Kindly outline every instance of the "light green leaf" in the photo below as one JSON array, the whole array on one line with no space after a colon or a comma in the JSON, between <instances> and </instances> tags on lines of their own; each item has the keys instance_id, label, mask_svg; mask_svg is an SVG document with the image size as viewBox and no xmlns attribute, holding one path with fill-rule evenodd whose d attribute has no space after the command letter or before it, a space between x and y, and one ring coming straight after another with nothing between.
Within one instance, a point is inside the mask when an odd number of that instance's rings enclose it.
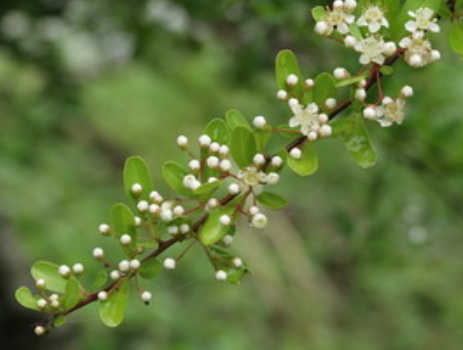
<instances>
[{"instance_id":1,"label":"light green leaf","mask_svg":"<svg viewBox=\"0 0 463 350\"><path fill-rule=\"evenodd\" d=\"M148 279L154 279L159 276L163 269L162 264L158 259L152 259L147 261L142 264L139 270L139 274L141 278Z\"/></svg>"},{"instance_id":2,"label":"light green leaf","mask_svg":"<svg viewBox=\"0 0 463 350\"><path fill-rule=\"evenodd\" d=\"M193 197L193 190L184 187L183 182L184 177L190 173L184 168L184 167L177 163L173 161L168 162L164 163L162 170L163 177L169 186L175 191L187 197Z\"/></svg>"},{"instance_id":3,"label":"light green leaf","mask_svg":"<svg viewBox=\"0 0 463 350\"><path fill-rule=\"evenodd\" d=\"M53 321L53 326L56 327L62 327L66 322L66 318L63 316L60 316L56 317Z\"/></svg>"},{"instance_id":4,"label":"light green leaf","mask_svg":"<svg viewBox=\"0 0 463 350\"><path fill-rule=\"evenodd\" d=\"M227 271L227 278L226 282L235 285L239 285L241 284L243 279L247 272L247 270L245 269L231 269Z\"/></svg>"},{"instance_id":5,"label":"light green leaf","mask_svg":"<svg viewBox=\"0 0 463 350\"><path fill-rule=\"evenodd\" d=\"M284 198L277 194L270 192L266 191L261 193L257 196L257 201L262 205L270 209L274 209L275 210L280 209L288 205L287 201Z\"/></svg>"},{"instance_id":6,"label":"light green leaf","mask_svg":"<svg viewBox=\"0 0 463 350\"><path fill-rule=\"evenodd\" d=\"M313 100L320 108L325 109L324 104L325 106L325 101L329 98L335 98L337 93L336 85L336 81L330 74L326 73L322 73L317 76L314 82L313 93Z\"/></svg>"},{"instance_id":7,"label":"light green leaf","mask_svg":"<svg viewBox=\"0 0 463 350\"><path fill-rule=\"evenodd\" d=\"M256 142L254 136L250 130L244 127L239 126L234 129L231 135L231 139L230 148L231 154L238 165L238 166L242 168L252 164L252 160L255 155L257 151Z\"/></svg>"},{"instance_id":8,"label":"light green leaf","mask_svg":"<svg viewBox=\"0 0 463 350\"><path fill-rule=\"evenodd\" d=\"M269 126L265 126L265 127L254 131L254 134L256 142L257 152L261 153L265 153L265 149L267 145L271 138L272 132L272 128Z\"/></svg>"},{"instance_id":9,"label":"light green leaf","mask_svg":"<svg viewBox=\"0 0 463 350\"><path fill-rule=\"evenodd\" d=\"M131 210L125 205L121 203L117 203L111 208L110 215L111 219L112 227L118 238L124 234L129 234L132 239L132 243L135 244L137 239L137 229L135 225L135 221L134 216Z\"/></svg>"},{"instance_id":10,"label":"light green leaf","mask_svg":"<svg viewBox=\"0 0 463 350\"><path fill-rule=\"evenodd\" d=\"M301 148L302 154L301 159L294 159L288 156L287 159L287 163L290 168L300 176L307 176L311 175L317 171L318 167L318 157L311 143L305 142Z\"/></svg>"},{"instance_id":11,"label":"light green leaf","mask_svg":"<svg viewBox=\"0 0 463 350\"><path fill-rule=\"evenodd\" d=\"M23 286L17 289L15 295L16 299L23 307L35 310L38 310L37 303L38 298L33 295L29 288Z\"/></svg>"},{"instance_id":12,"label":"light green leaf","mask_svg":"<svg viewBox=\"0 0 463 350\"><path fill-rule=\"evenodd\" d=\"M119 288L110 292L107 300L100 303L99 313L102 321L106 326L111 327L117 327L123 321L127 306L129 288L129 284L125 281Z\"/></svg>"},{"instance_id":13,"label":"light green leaf","mask_svg":"<svg viewBox=\"0 0 463 350\"><path fill-rule=\"evenodd\" d=\"M59 266L45 261L39 261L32 266L31 273L35 280L44 279L46 282L46 289L54 292L61 293L65 292L66 285L68 280L62 277L59 273Z\"/></svg>"},{"instance_id":14,"label":"light green leaf","mask_svg":"<svg viewBox=\"0 0 463 350\"><path fill-rule=\"evenodd\" d=\"M311 12L312 12L312 16L316 22L323 20L326 16L326 10L321 6L317 6L313 8Z\"/></svg>"},{"instance_id":15,"label":"light green leaf","mask_svg":"<svg viewBox=\"0 0 463 350\"><path fill-rule=\"evenodd\" d=\"M76 305L79 302L80 298L80 294L81 288L79 283L76 278L72 277L68 280L68 281L66 285L64 298L63 301L63 306L66 310L70 309Z\"/></svg>"},{"instance_id":16,"label":"light green leaf","mask_svg":"<svg viewBox=\"0 0 463 350\"><path fill-rule=\"evenodd\" d=\"M228 144L229 140L229 129L226 123L221 119L216 118L216 119L211 120L207 125L204 131L205 133L206 134L210 136L212 140L220 144L220 145L227 144Z\"/></svg>"},{"instance_id":17,"label":"light green leaf","mask_svg":"<svg viewBox=\"0 0 463 350\"><path fill-rule=\"evenodd\" d=\"M210 183L206 183L197 188L194 192L195 196L197 196L201 202L204 202L211 198L215 192L219 189L221 185L221 181L215 181Z\"/></svg>"},{"instance_id":18,"label":"light green leaf","mask_svg":"<svg viewBox=\"0 0 463 350\"><path fill-rule=\"evenodd\" d=\"M389 75L393 74L394 70L395 69L391 66L382 66L380 69L381 74L385 75Z\"/></svg>"},{"instance_id":19,"label":"light green leaf","mask_svg":"<svg viewBox=\"0 0 463 350\"><path fill-rule=\"evenodd\" d=\"M239 126L246 127L250 130L250 126L248 122L241 112L240 112L236 110L231 110L226 113L226 121L229 127L232 131L237 127Z\"/></svg>"},{"instance_id":20,"label":"light green leaf","mask_svg":"<svg viewBox=\"0 0 463 350\"><path fill-rule=\"evenodd\" d=\"M453 21L450 27L450 31L448 39L449 40L449 44L451 48L455 53L459 55L463 55L463 23L457 21Z\"/></svg>"},{"instance_id":21,"label":"light green leaf","mask_svg":"<svg viewBox=\"0 0 463 350\"><path fill-rule=\"evenodd\" d=\"M231 227L230 225L225 225L221 224L220 219L221 215L228 215L231 217L234 211L234 208L224 208L209 214L208 218L205 223L200 230L199 234L200 240L205 246L210 246L220 241L227 233Z\"/></svg>"},{"instance_id":22,"label":"light green leaf","mask_svg":"<svg viewBox=\"0 0 463 350\"><path fill-rule=\"evenodd\" d=\"M303 78L299 66L297 59L293 52L289 50L284 50L279 52L276 59L276 78L279 89L290 91L290 95L294 96L299 99L301 99L303 95ZM299 81L296 87L290 89L286 83L286 79L290 74L294 74L298 77Z\"/></svg>"},{"instance_id":23,"label":"light green leaf","mask_svg":"<svg viewBox=\"0 0 463 350\"><path fill-rule=\"evenodd\" d=\"M97 271L93 278L93 281L91 286L91 290L97 290L101 288L107 281L108 279L108 275L106 271L102 269Z\"/></svg>"},{"instance_id":24,"label":"light green leaf","mask_svg":"<svg viewBox=\"0 0 463 350\"><path fill-rule=\"evenodd\" d=\"M141 199L147 200L151 191L153 187L150 173L148 167L146 163L142 158L138 156L134 156L127 159L124 166L123 176L124 180L124 187L127 194L131 199L137 202ZM140 196L135 196L132 192L132 187L136 182L142 186L142 192Z\"/></svg>"},{"instance_id":25,"label":"light green leaf","mask_svg":"<svg viewBox=\"0 0 463 350\"><path fill-rule=\"evenodd\" d=\"M339 87L337 88L348 86L356 83L364 79L368 76L369 72L365 72L357 76L353 76L343 80L336 83L336 87Z\"/></svg>"}]
</instances>

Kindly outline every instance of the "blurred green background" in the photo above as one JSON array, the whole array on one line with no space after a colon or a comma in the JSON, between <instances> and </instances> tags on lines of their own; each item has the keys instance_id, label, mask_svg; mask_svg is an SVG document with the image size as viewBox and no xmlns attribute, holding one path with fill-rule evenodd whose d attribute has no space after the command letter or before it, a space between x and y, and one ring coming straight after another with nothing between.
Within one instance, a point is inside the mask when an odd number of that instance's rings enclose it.
<instances>
[{"instance_id":1,"label":"blurred green background","mask_svg":"<svg viewBox=\"0 0 463 350\"><path fill-rule=\"evenodd\" d=\"M107 220L109 206L124 198L120 174L125 157L136 153L147 158L161 192L168 193L158 170L163 161L181 158L174 141L179 133L196 138L209 119L222 116L228 108L237 108L250 117L261 114L278 123L289 117L288 111L274 98L276 91L273 74L274 58L279 49L292 48L298 55L308 76L340 66L355 69L357 55L313 34L309 8L324 1L282 0L175 0L99 1L69 0L1 0L0 11L0 348L10 350L53 349L106 350L187 349L242 350L266 349L355 350L461 350L463 342L463 267L462 260L463 164L463 63L449 51L443 35L433 41L443 53L443 60L417 72L399 65L395 77L385 79L392 95L406 82L417 89L409 107L409 117L403 126L384 129L369 123L379 155L378 165L366 172L353 163L339 141L317 143L322 165L314 177L300 179L286 171L280 191L292 204L282 212L271 213L271 226L264 232L242 230L233 249L251 265L253 273L240 288L218 283L198 248L175 270L148 287L155 292L155 304L147 308L134 297L124 324L113 331L100 324L95 306L72 316L65 327L38 339L29 327L39 316L18 306L12 297L19 284L32 285L28 267L38 258L70 264L80 261L92 268L91 249L106 243L97 235L96 225Z\"/></svg>"}]
</instances>

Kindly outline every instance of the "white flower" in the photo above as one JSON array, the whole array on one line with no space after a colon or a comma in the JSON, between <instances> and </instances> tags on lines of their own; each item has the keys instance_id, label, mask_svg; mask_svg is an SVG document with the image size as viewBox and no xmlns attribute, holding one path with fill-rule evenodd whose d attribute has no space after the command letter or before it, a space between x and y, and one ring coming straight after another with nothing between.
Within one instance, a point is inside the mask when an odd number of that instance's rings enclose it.
<instances>
[{"instance_id":1,"label":"white flower","mask_svg":"<svg viewBox=\"0 0 463 350\"><path fill-rule=\"evenodd\" d=\"M180 148L186 148L188 145L188 138L186 136L180 135L177 139L177 143Z\"/></svg>"},{"instance_id":2,"label":"white flower","mask_svg":"<svg viewBox=\"0 0 463 350\"><path fill-rule=\"evenodd\" d=\"M250 187L254 187L259 185L261 184L265 184L266 176L266 174L255 167L248 167L240 171L237 175L238 179L242 181L243 185Z\"/></svg>"},{"instance_id":3,"label":"white flower","mask_svg":"<svg viewBox=\"0 0 463 350\"><path fill-rule=\"evenodd\" d=\"M256 206L251 206L249 209L249 213L254 216L255 215L260 212L260 209Z\"/></svg>"},{"instance_id":4,"label":"white flower","mask_svg":"<svg viewBox=\"0 0 463 350\"><path fill-rule=\"evenodd\" d=\"M209 147L210 152L214 153L218 153L220 149L220 144L216 142L213 142Z\"/></svg>"},{"instance_id":5,"label":"white flower","mask_svg":"<svg viewBox=\"0 0 463 350\"><path fill-rule=\"evenodd\" d=\"M382 26L389 27L389 21L385 18L385 14L383 10L378 6L374 5L370 5L364 10L361 17L357 21L358 26L367 26L369 31L372 33L376 33L380 30Z\"/></svg>"},{"instance_id":6,"label":"white flower","mask_svg":"<svg viewBox=\"0 0 463 350\"><path fill-rule=\"evenodd\" d=\"M415 12L411 12L413 11L408 12L409 16L415 19L408 21L405 25L405 29L411 33L427 31L430 31L436 33L440 31L440 26L436 23L438 18L434 18L434 13L431 9L427 8L420 8Z\"/></svg>"},{"instance_id":7,"label":"white flower","mask_svg":"<svg viewBox=\"0 0 463 350\"><path fill-rule=\"evenodd\" d=\"M106 224L103 224L99 225L99 232L104 235L108 235L110 232L110 226Z\"/></svg>"},{"instance_id":8,"label":"white flower","mask_svg":"<svg viewBox=\"0 0 463 350\"><path fill-rule=\"evenodd\" d=\"M336 6L331 10L327 12L325 17L322 21L318 22L315 29L317 33L328 36L331 35L334 30L336 30L341 34L346 34L350 32L349 25L355 21L355 16L349 13L341 6Z\"/></svg>"},{"instance_id":9,"label":"white flower","mask_svg":"<svg viewBox=\"0 0 463 350\"><path fill-rule=\"evenodd\" d=\"M205 148L209 147L212 141L210 137L210 136L204 134L199 137L198 141L201 147Z\"/></svg>"},{"instance_id":10,"label":"white flower","mask_svg":"<svg viewBox=\"0 0 463 350\"><path fill-rule=\"evenodd\" d=\"M112 272L111 270L110 277L113 280L118 280L120 278L120 274L119 271L115 270L113 270Z\"/></svg>"},{"instance_id":11,"label":"white flower","mask_svg":"<svg viewBox=\"0 0 463 350\"><path fill-rule=\"evenodd\" d=\"M287 76L286 80L286 84L290 87L295 87L298 83L299 79L297 75L293 74L291 74Z\"/></svg>"},{"instance_id":12,"label":"white flower","mask_svg":"<svg viewBox=\"0 0 463 350\"><path fill-rule=\"evenodd\" d=\"M265 156L263 154L257 153L253 158L253 163L257 165L261 165L265 163Z\"/></svg>"},{"instance_id":13,"label":"white flower","mask_svg":"<svg viewBox=\"0 0 463 350\"><path fill-rule=\"evenodd\" d=\"M413 96L414 92L413 88L412 87L407 85L403 87L400 93L404 98L407 98Z\"/></svg>"},{"instance_id":14,"label":"white flower","mask_svg":"<svg viewBox=\"0 0 463 350\"><path fill-rule=\"evenodd\" d=\"M314 80L310 78L309 78L305 80L304 84L306 89L310 89L313 88L314 84Z\"/></svg>"},{"instance_id":15,"label":"white flower","mask_svg":"<svg viewBox=\"0 0 463 350\"><path fill-rule=\"evenodd\" d=\"M131 236L127 234L123 234L120 238L120 243L123 245L130 245L132 241L132 240Z\"/></svg>"},{"instance_id":16,"label":"white flower","mask_svg":"<svg viewBox=\"0 0 463 350\"><path fill-rule=\"evenodd\" d=\"M252 224L255 228L260 229L261 229L265 228L268 222L267 218L264 214L260 213L258 213L252 217Z\"/></svg>"},{"instance_id":17,"label":"white flower","mask_svg":"<svg viewBox=\"0 0 463 350\"><path fill-rule=\"evenodd\" d=\"M134 259L132 260L131 260L129 264L130 264L130 268L133 270L136 270L140 268L141 264L139 260L135 259Z\"/></svg>"},{"instance_id":18,"label":"white flower","mask_svg":"<svg viewBox=\"0 0 463 350\"><path fill-rule=\"evenodd\" d=\"M36 304L36 306L40 309L44 309L47 305L48 304L46 300L44 299L39 299Z\"/></svg>"},{"instance_id":19,"label":"white flower","mask_svg":"<svg viewBox=\"0 0 463 350\"><path fill-rule=\"evenodd\" d=\"M38 336L44 335L46 332L46 328L42 326L39 325L34 328L34 333Z\"/></svg>"},{"instance_id":20,"label":"white flower","mask_svg":"<svg viewBox=\"0 0 463 350\"><path fill-rule=\"evenodd\" d=\"M405 117L404 108L405 110L405 99L399 98L394 100L389 97L385 97L382 102L382 105L377 108L377 112L378 116L377 120L382 127L386 127L390 126L394 123L401 124Z\"/></svg>"},{"instance_id":21,"label":"white flower","mask_svg":"<svg viewBox=\"0 0 463 350\"><path fill-rule=\"evenodd\" d=\"M363 115L365 119L373 120L377 118L377 112L375 108L371 107L368 107L363 110Z\"/></svg>"},{"instance_id":22,"label":"white flower","mask_svg":"<svg viewBox=\"0 0 463 350\"><path fill-rule=\"evenodd\" d=\"M126 272L130 270L130 262L126 260L121 260L123 261L119 262L118 267L119 271L124 272Z\"/></svg>"},{"instance_id":23,"label":"white flower","mask_svg":"<svg viewBox=\"0 0 463 350\"><path fill-rule=\"evenodd\" d=\"M275 173L276 172L272 172L268 174L266 178L266 181L268 185L275 185L279 182L280 178L279 174Z\"/></svg>"},{"instance_id":24,"label":"white flower","mask_svg":"<svg viewBox=\"0 0 463 350\"><path fill-rule=\"evenodd\" d=\"M231 161L227 159L222 159L219 165L219 166L222 171L227 172L231 170L232 166L232 165Z\"/></svg>"},{"instance_id":25,"label":"white flower","mask_svg":"<svg viewBox=\"0 0 463 350\"><path fill-rule=\"evenodd\" d=\"M100 291L97 295L98 299L101 301L106 301L108 297L108 295L106 291Z\"/></svg>"},{"instance_id":26,"label":"white flower","mask_svg":"<svg viewBox=\"0 0 463 350\"><path fill-rule=\"evenodd\" d=\"M185 234L189 232L190 232L190 225L186 223L180 225L180 229L181 233Z\"/></svg>"},{"instance_id":27,"label":"white flower","mask_svg":"<svg viewBox=\"0 0 463 350\"><path fill-rule=\"evenodd\" d=\"M405 37L400 41L399 46L406 49L405 56L405 60L410 66L415 67L422 67L440 58L440 54L437 56L438 51L432 49L431 43L426 39L425 39L423 34L419 32L416 32L409 37Z\"/></svg>"},{"instance_id":28,"label":"white flower","mask_svg":"<svg viewBox=\"0 0 463 350\"><path fill-rule=\"evenodd\" d=\"M308 104L305 108L299 103L292 103L290 106L294 115L289 121L289 127L300 127L301 133L307 136L311 130L315 130L319 127L318 116L319 109L317 105L313 103Z\"/></svg>"},{"instance_id":29,"label":"white flower","mask_svg":"<svg viewBox=\"0 0 463 350\"><path fill-rule=\"evenodd\" d=\"M233 261L233 265L237 268L239 268L243 266L243 261L239 258L234 258Z\"/></svg>"},{"instance_id":30,"label":"white flower","mask_svg":"<svg viewBox=\"0 0 463 350\"><path fill-rule=\"evenodd\" d=\"M143 200L139 202L138 201L137 208L140 212L145 212L149 210L149 203L147 201Z\"/></svg>"},{"instance_id":31,"label":"white flower","mask_svg":"<svg viewBox=\"0 0 463 350\"><path fill-rule=\"evenodd\" d=\"M222 240L223 244L227 246L230 246L233 242L234 239L233 236L229 235L226 235Z\"/></svg>"},{"instance_id":32,"label":"white flower","mask_svg":"<svg viewBox=\"0 0 463 350\"><path fill-rule=\"evenodd\" d=\"M232 221L230 216L228 215L222 215L219 219L220 223L223 225L227 226L231 224L231 220Z\"/></svg>"},{"instance_id":33,"label":"white flower","mask_svg":"<svg viewBox=\"0 0 463 350\"><path fill-rule=\"evenodd\" d=\"M385 43L382 36L370 36L358 41L355 45L355 50L361 54L359 62L363 65L366 65L372 63L376 63L380 65L384 64L385 60L385 52L386 50Z\"/></svg>"},{"instance_id":34,"label":"white flower","mask_svg":"<svg viewBox=\"0 0 463 350\"><path fill-rule=\"evenodd\" d=\"M220 163L219 159L218 158L214 156L211 156L206 159L206 163L209 168L214 169L218 167Z\"/></svg>"},{"instance_id":35,"label":"white flower","mask_svg":"<svg viewBox=\"0 0 463 350\"><path fill-rule=\"evenodd\" d=\"M176 265L176 260L172 258L166 258L164 261L163 266L164 264L164 268L172 270L175 269Z\"/></svg>"},{"instance_id":36,"label":"white flower","mask_svg":"<svg viewBox=\"0 0 463 350\"><path fill-rule=\"evenodd\" d=\"M228 192L233 195L238 194L240 192L240 188L238 184L234 183L232 184L230 184L228 188Z\"/></svg>"},{"instance_id":37,"label":"white flower","mask_svg":"<svg viewBox=\"0 0 463 350\"><path fill-rule=\"evenodd\" d=\"M44 289L46 287L46 283L45 279L38 279L36 282L36 287L39 289Z\"/></svg>"}]
</instances>

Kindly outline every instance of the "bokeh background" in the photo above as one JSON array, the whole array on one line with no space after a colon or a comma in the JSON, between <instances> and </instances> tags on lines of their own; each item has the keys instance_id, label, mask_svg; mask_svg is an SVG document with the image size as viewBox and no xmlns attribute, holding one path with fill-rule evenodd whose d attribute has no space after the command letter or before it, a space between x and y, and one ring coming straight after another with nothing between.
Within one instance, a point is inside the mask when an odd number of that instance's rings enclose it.
<instances>
[{"instance_id":1,"label":"bokeh background","mask_svg":"<svg viewBox=\"0 0 463 350\"><path fill-rule=\"evenodd\" d=\"M285 47L296 51L308 76L340 66L356 68L356 55L313 34L309 8L324 1L284 0L174 0L101 1L69 0L2 0L0 7L0 348L11 350L47 349L112 350L182 349L245 350L264 349L309 350L460 350L463 343L463 217L463 62L449 51L444 34L433 41L443 54L443 60L417 72L398 65L396 76L387 79L387 91L394 95L405 82L416 88L416 95L410 102L409 117L403 126L385 129L369 124L379 156L377 167L365 171L352 162L340 141L316 143L322 161L318 174L304 180L286 172L280 190L292 203L284 211L271 213L271 226L264 232L252 232L243 227L234 248L250 265L254 273L239 288L218 283L198 248L180 266L148 287L155 292L155 304L147 308L133 298L125 323L114 331L103 327L93 306L70 317L66 326L45 337L35 338L29 325L39 316L18 306L12 297L19 284L32 285L28 267L38 258L70 264L80 261L92 268L91 249L105 244L96 232L97 224L108 220L108 209L115 201L124 200L121 171L125 157L138 153L148 159L160 191L169 192L161 180L160 167L163 161L180 157L174 139L181 133L196 138L209 119L223 116L226 110L235 107L250 117L261 114L278 123L290 115L275 98L274 55Z\"/></svg>"}]
</instances>

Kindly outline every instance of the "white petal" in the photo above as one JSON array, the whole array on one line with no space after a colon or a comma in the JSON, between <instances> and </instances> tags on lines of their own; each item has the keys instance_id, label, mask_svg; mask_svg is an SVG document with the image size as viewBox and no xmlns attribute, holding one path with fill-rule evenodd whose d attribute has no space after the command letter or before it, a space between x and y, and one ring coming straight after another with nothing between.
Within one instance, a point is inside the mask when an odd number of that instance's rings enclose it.
<instances>
[{"instance_id":1,"label":"white petal","mask_svg":"<svg viewBox=\"0 0 463 350\"><path fill-rule=\"evenodd\" d=\"M347 24L352 24L355 20L355 16L350 14L346 14L344 17L345 22L349 23Z\"/></svg>"},{"instance_id":2,"label":"white petal","mask_svg":"<svg viewBox=\"0 0 463 350\"><path fill-rule=\"evenodd\" d=\"M380 65L384 64L385 60L385 57L382 55L378 55L374 57L373 56L372 61L379 64Z\"/></svg>"},{"instance_id":3,"label":"white petal","mask_svg":"<svg viewBox=\"0 0 463 350\"><path fill-rule=\"evenodd\" d=\"M408 15L413 18L416 18L416 13L411 11L408 11Z\"/></svg>"},{"instance_id":4,"label":"white petal","mask_svg":"<svg viewBox=\"0 0 463 350\"><path fill-rule=\"evenodd\" d=\"M299 126L299 123L296 117L294 117L290 119L289 122L289 126L291 127L295 127Z\"/></svg>"},{"instance_id":5,"label":"white petal","mask_svg":"<svg viewBox=\"0 0 463 350\"><path fill-rule=\"evenodd\" d=\"M337 26L338 33L339 32L341 34L345 34L349 33L350 30L347 24L343 23Z\"/></svg>"},{"instance_id":6,"label":"white petal","mask_svg":"<svg viewBox=\"0 0 463 350\"><path fill-rule=\"evenodd\" d=\"M437 33L440 32L440 26L436 23L431 23L430 26L430 28L429 28L431 32Z\"/></svg>"},{"instance_id":7,"label":"white petal","mask_svg":"<svg viewBox=\"0 0 463 350\"><path fill-rule=\"evenodd\" d=\"M307 106L307 110L311 113L317 113L319 109L317 105L318 104L312 103Z\"/></svg>"},{"instance_id":8,"label":"white petal","mask_svg":"<svg viewBox=\"0 0 463 350\"><path fill-rule=\"evenodd\" d=\"M381 27L381 24L378 22L373 22L369 24L368 28L371 33L375 33L379 31Z\"/></svg>"},{"instance_id":9,"label":"white petal","mask_svg":"<svg viewBox=\"0 0 463 350\"><path fill-rule=\"evenodd\" d=\"M399 43L399 46L403 48L407 48L409 47L411 43L411 39L407 37L403 38Z\"/></svg>"},{"instance_id":10,"label":"white petal","mask_svg":"<svg viewBox=\"0 0 463 350\"><path fill-rule=\"evenodd\" d=\"M379 119L377 120L379 124L383 127L388 127L392 125L392 122L386 119Z\"/></svg>"},{"instance_id":11,"label":"white petal","mask_svg":"<svg viewBox=\"0 0 463 350\"><path fill-rule=\"evenodd\" d=\"M407 23L406 21L405 28L406 30L412 33L416 31L417 29L417 25L416 21L408 21Z\"/></svg>"},{"instance_id":12,"label":"white petal","mask_svg":"<svg viewBox=\"0 0 463 350\"><path fill-rule=\"evenodd\" d=\"M357 24L360 26L366 26L367 24L367 23L364 16L360 17L357 21Z\"/></svg>"},{"instance_id":13,"label":"white petal","mask_svg":"<svg viewBox=\"0 0 463 350\"><path fill-rule=\"evenodd\" d=\"M387 28L389 27L389 23L387 19L385 18L383 18L381 22L382 25Z\"/></svg>"},{"instance_id":14,"label":"white petal","mask_svg":"<svg viewBox=\"0 0 463 350\"><path fill-rule=\"evenodd\" d=\"M359 60L362 65L366 65L370 63L371 61L370 57L367 55L361 55Z\"/></svg>"}]
</instances>

